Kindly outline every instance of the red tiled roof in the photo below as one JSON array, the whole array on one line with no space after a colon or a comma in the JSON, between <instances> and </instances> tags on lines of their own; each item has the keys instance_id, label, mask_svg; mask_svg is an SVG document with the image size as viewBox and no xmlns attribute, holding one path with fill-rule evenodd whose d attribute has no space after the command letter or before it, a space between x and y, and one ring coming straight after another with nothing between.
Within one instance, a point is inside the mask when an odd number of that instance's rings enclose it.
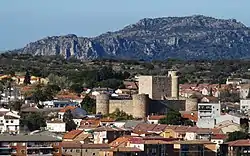
<instances>
[{"instance_id":1,"label":"red tiled roof","mask_svg":"<svg viewBox=\"0 0 250 156\"><path fill-rule=\"evenodd\" d=\"M66 106L66 107L60 110L60 112L66 112L67 110L71 110L71 111L75 109L77 107L73 106Z\"/></svg>"},{"instance_id":2,"label":"red tiled roof","mask_svg":"<svg viewBox=\"0 0 250 156\"><path fill-rule=\"evenodd\" d=\"M122 136L124 137L120 137L113 141L109 144L111 147L117 147L124 143L128 142L129 140L132 136Z\"/></svg>"},{"instance_id":3,"label":"red tiled roof","mask_svg":"<svg viewBox=\"0 0 250 156\"><path fill-rule=\"evenodd\" d=\"M197 122L198 120L198 113L196 112L189 112L185 113L187 112L182 112L181 114L183 118L189 119L189 120Z\"/></svg>"},{"instance_id":4,"label":"red tiled roof","mask_svg":"<svg viewBox=\"0 0 250 156\"><path fill-rule=\"evenodd\" d=\"M65 134L64 133L63 139L73 139L84 131L80 130L73 130L69 132Z\"/></svg>"},{"instance_id":5,"label":"red tiled roof","mask_svg":"<svg viewBox=\"0 0 250 156\"><path fill-rule=\"evenodd\" d=\"M134 130L139 131L152 131L156 126L156 124L151 124L141 123L137 125L134 129Z\"/></svg>"},{"instance_id":6,"label":"red tiled roof","mask_svg":"<svg viewBox=\"0 0 250 156\"><path fill-rule=\"evenodd\" d=\"M227 138L227 135L223 134L215 134L211 136L211 139L223 139L223 140Z\"/></svg>"},{"instance_id":7,"label":"red tiled roof","mask_svg":"<svg viewBox=\"0 0 250 156\"><path fill-rule=\"evenodd\" d=\"M244 139L246 140L238 140L225 143L229 145L227 146L250 146L250 140L248 139Z\"/></svg>"},{"instance_id":8,"label":"red tiled roof","mask_svg":"<svg viewBox=\"0 0 250 156\"><path fill-rule=\"evenodd\" d=\"M111 118L103 118L99 120L102 122L115 122L115 120Z\"/></svg>"},{"instance_id":9,"label":"red tiled roof","mask_svg":"<svg viewBox=\"0 0 250 156\"><path fill-rule=\"evenodd\" d=\"M80 123L80 125L100 125L100 120L96 119L89 119L85 120L83 119Z\"/></svg>"}]
</instances>

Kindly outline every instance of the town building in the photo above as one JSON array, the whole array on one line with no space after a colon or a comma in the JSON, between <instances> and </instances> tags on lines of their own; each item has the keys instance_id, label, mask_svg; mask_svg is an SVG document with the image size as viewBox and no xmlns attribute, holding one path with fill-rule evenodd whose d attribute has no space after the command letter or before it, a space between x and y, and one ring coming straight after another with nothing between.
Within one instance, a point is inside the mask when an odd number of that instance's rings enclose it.
<instances>
[{"instance_id":1,"label":"town building","mask_svg":"<svg viewBox=\"0 0 250 156\"><path fill-rule=\"evenodd\" d=\"M51 132L56 132L61 133L66 132L66 123L60 120L53 120L49 121L46 121L46 130L50 131Z\"/></svg>"},{"instance_id":2,"label":"town building","mask_svg":"<svg viewBox=\"0 0 250 156\"><path fill-rule=\"evenodd\" d=\"M82 144L81 142L77 141L75 142L62 142L62 151L63 155L72 156L99 156L99 152L102 150L110 149L109 145L107 144Z\"/></svg>"},{"instance_id":3,"label":"town building","mask_svg":"<svg viewBox=\"0 0 250 156\"><path fill-rule=\"evenodd\" d=\"M220 103L198 103L198 117L197 126L203 128L214 128L214 127L216 123L216 117L219 117L221 114L221 110Z\"/></svg>"},{"instance_id":4,"label":"town building","mask_svg":"<svg viewBox=\"0 0 250 156\"><path fill-rule=\"evenodd\" d=\"M222 155L223 156L239 156L250 155L250 150L249 152L250 144L250 140L248 139L244 140L239 140L228 142L225 143L220 145L220 152Z\"/></svg>"},{"instance_id":5,"label":"town building","mask_svg":"<svg viewBox=\"0 0 250 156\"><path fill-rule=\"evenodd\" d=\"M19 117L18 112L12 111L10 109L0 108L0 132L3 133L18 134L20 129L20 115Z\"/></svg>"},{"instance_id":6,"label":"town building","mask_svg":"<svg viewBox=\"0 0 250 156\"><path fill-rule=\"evenodd\" d=\"M16 155L20 156L33 155L45 155L43 156L50 155L60 156L62 155L61 150L61 144L60 146L61 140L59 139L51 136L31 135L0 135L0 155Z\"/></svg>"}]
</instances>

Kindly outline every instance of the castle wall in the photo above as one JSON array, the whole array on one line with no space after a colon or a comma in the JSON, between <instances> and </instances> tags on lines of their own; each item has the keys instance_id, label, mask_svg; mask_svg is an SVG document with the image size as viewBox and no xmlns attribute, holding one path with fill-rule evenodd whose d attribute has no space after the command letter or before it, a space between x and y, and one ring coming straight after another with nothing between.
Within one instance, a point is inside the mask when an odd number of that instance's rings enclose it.
<instances>
[{"instance_id":1,"label":"castle wall","mask_svg":"<svg viewBox=\"0 0 250 156\"><path fill-rule=\"evenodd\" d=\"M110 100L109 103L109 113L113 113L117 108L120 110L122 110L128 114L133 115L133 101L131 100Z\"/></svg>"},{"instance_id":2,"label":"castle wall","mask_svg":"<svg viewBox=\"0 0 250 156\"><path fill-rule=\"evenodd\" d=\"M191 99L186 99L186 105L185 108L186 106L186 111L197 111L198 103L198 99L194 98L189 98Z\"/></svg>"}]
</instances>

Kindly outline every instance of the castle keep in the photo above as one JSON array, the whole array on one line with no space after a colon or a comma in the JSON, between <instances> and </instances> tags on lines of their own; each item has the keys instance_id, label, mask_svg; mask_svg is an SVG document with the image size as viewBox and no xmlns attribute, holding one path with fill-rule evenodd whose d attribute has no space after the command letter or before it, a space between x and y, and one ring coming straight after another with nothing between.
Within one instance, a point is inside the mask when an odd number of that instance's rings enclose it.
<instances>
[{"instance_id":1,"label":"castle keep","mask_svg":"<svg viewBox=\"0 0 250 156\"><path fill-rule=\"evenodd\" d=\"M175 71L169 71L168 76L139 76L139 94L132 95L131 99L125 99L119 100L110 98L109 94L101 94L96 96L96 112L105 115L114 112L117 108L127 113L132 115L136 118L143 118L150 114L166 114L169 109L174 109L180 111L192 111L197 110L197 99L193 99L179 98L179 88L177 72Z\"/></svg>"}]
</instances>

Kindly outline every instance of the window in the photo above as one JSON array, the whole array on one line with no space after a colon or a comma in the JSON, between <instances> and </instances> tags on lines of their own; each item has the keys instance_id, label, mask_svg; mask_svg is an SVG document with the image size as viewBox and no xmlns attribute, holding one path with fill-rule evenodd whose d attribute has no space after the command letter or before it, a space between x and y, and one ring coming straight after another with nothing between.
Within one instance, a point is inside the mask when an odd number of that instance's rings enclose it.
<instances>
[{"instance_id":1,"label":"window","mask_svg":"<svg viewBox=\"0 0 250 156\"><path fill-rule=\"evenodd\" d=\"M87 149L84 151L87 152Z\"/></svg>"},{"instance_id":2,"label":"window","mask_svg":"<svg viewBox=\"0 0 250 156\"><path fill-rule=\"evenodd\" d=\"M1 123L3 123L3 120L0 120Z\"/></svg>"},{"instance_id":3,"label":"window","mask_svg":"<svg viewBox=\"0 0 250 156\"><path fill-rule=\"evenodd\" d=\"M72 148L70 151L71 152L73 152Z\"/></svg>"},{"instance_id":4,"label":"window","mask_svg":"<svg viewBox=\"0 0 250 156\"><path fill-rule=\"evenodd\" d=\"M7 121L6 119L6 123L9 123L8 119Z\"/></svg>"},{"instance_id":5,"label":"window","mask_svg":"<svg viewBox=\"0 0 250 156\"><path fill-rule=\"evenodd\" d=\"M67 152L67 149L65 149L64 152Z\"/></svg>"},{"instance_id":6,"label":"window","mask_svg":"<svg viewBox=\"0 0 250 156\"><path fill-rule=\"evenodd\" d=\"M11 120L11 124L12 123L15 121Z\"/></svg>"},{"instance_id":7,"label":"window","mask_svg":"<svg viewBox=\"0 0 250 156\"><path fill-rule=\"evenodd\" d=\"M80 153L80 150L78 149L75 151L78 153Z\"/></svg>"},{"instance_id":8,"label":"window","mask_svg":"<svg viewBox=\"0 0 250 156\"><path fill-rule=\"evenodd\" d=\"M95 153L92 154L95 155Z\"/></svg>"}]
</instances>

